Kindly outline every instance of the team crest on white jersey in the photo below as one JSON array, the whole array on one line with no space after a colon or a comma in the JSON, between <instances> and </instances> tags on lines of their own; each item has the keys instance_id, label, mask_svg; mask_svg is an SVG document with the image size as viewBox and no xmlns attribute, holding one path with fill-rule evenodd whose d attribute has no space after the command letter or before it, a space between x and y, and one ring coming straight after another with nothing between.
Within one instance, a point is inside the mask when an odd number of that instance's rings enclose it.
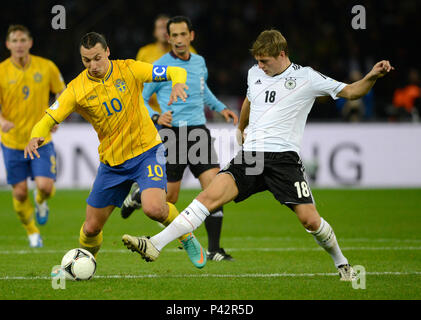
<instances>
[{"instance_id":1,"label":"team crest on white jersey","mask_svg":"<svg viewBox=\"0 0 421 320\"><path fill-rule=\"evenodd\" d=\"M296 79L294 78L287 78L284 84L285 88L291 90L295 88L296 86Z\"/></svg>"}]
</instances>

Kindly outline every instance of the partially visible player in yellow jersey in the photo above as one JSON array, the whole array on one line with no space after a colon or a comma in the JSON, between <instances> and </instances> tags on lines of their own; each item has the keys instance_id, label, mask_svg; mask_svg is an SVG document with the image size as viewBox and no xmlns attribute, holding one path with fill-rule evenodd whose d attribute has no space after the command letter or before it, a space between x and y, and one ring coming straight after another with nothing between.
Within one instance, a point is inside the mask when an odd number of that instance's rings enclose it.
<instances>
[{"instance_id":1,"label":"partially visible player in yellow jersey","mask_svg":"<svg viewBox=\"0 0 421 320\"><path fill-rule=\"evenodd\" d=\"M45 155L42 160L32 162L24 159L24 149L30 137L32 127L45 115L45 109L49 106L50 93L56 94L56 99L66 86L56 65L50 60L30 54L33 40L28 29L21 25L11 25L8 30L6 40L6 45L12 55L0 64L0 124L1 146L7 174L7 182L12 186L13 206L27 232L31 247L42 247L42 240L39 230L36 226L33 218L34 208L28 196L27 177L35 179L36 186L35 195L36 214L37 222L42 225L46 223L49 211L47 203L47 199L51 197L54 192L54 183L56 176L56 165L54 148L51 139L51 133L46 134L44 147L39 151Z\"/></svg>"},{"instance_id":2,"label":"partially visible player in yellow jersey","mask_svg":"<svg viewBox=\"0 0 421 320\"><path fill-rule=\"evenodd\" d=\"M154 30L153 35L156 40L156 42L146 45L140 48L137 53L136 60L145 62L152 63L159 59L165 54L171 51L171 46L168 41L169 38L167 30L167 23L169 20L169 16L162 14L157 16L154 23ZM153 94L150 99L148 103L151 108L161 114L161 110L157 100L156 94ZM190 45L190 52L197 53L195 49Z\"/></svg>"},{"instance_id":3,"label":"partially visible player in yellow jersey","mask_svg":"<svg viewBox=\"0 0 421 320\"><path fill-rule=\"evenodd\" d=\"M73 112L81 114L94 128L98 135L100 143L98 148L100 163L97 176L87 201L86 219L80 231L80 246L96 255L102 243L102 229L116 205L120 208L133 182L137 182L141 189L141 197L144 213L152 219L168 225L179 213L173 204L166 202L166 177L164 147L146 108L141 93L144 82L161 81L172 81L172 90L168 104L181 99L185 101L188 87L185 85L187 74L184 68L158 65L132 60L109 60L110 50L103 35L93 32L85 35L81 40L80 51L85 70L69 83L68 87L53 105L46 110L46 114L32 130L31 139L25 149L25 155L33 159L40 156L37 150L53 126L63 121ZM183 236L181 240L189 239L188 247L200 252L204 251L195 237ZM203 258L203 265L207 261Z\"/></svg>"}]
</instances>

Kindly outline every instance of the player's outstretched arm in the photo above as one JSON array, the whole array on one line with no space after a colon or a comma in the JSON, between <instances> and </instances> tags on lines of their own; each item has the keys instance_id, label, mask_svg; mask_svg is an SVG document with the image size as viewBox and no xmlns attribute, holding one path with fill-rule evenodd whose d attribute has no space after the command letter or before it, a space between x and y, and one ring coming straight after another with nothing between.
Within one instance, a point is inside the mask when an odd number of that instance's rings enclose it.
<instances>
[{"instance_id":1,"label":"player's outstretched arm","mask_svg":"<svg viewBox=\"0 0 421 320\"><path fill-rule=\"evenodd\" d=\"M338 93L338 97L347 98L345 99L353 100L358 99L362 97L367 94L374 85L377 79L384 76L394 69L391 65L389 61L383 60L374 65L371 71L362 79L346 86Z\"/></svg>"},{"instance_id":2,"label":"player's outstretched arm","mask_svg":"<svg viewBox=\"0 0 421 320\"><path fill-rule=\"evenodd\" d=\"M33 128L31 134L30 140L24 150L24 158L30 157L31 161L34 159L34 154L38 159L40 156L37 150L44 142L45 138L52 129L56 124L54 120L50 115L46 114Z\"/></svg>"}]
</instances>

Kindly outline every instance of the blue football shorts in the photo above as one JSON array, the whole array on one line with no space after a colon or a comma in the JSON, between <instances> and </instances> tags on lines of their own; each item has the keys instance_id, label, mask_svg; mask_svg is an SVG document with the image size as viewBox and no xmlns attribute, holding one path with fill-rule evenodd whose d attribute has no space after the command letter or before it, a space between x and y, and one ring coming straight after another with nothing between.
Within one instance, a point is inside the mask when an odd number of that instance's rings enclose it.
<instances>
[{"instance_id":1,"label":"blue football shorts","mask_svg":"<svg viewBox=\"0 0 421 320\"><path fill-rule=\"evenodd\" d=\"M47 177L56 180L56 155L53 143L51 142L36 149L40 155L40 158L35 157L32 161L29 156L25 159L23 150L12 149L1 144L2 151L7 174L7 184L14 185L30 177L33 181L35 177Z\"/></svg>"},{"instance_id":2,"label":"blue football shorts","mask_svg":"<svg viewBox=\"0 0 421 320\"><path fill-rule=\"evenodd\" d=\"M133 182L137 182L141 192L146 189L151 188L158 188L166 190L167 186L167 180L165 164L165 149L163 144L159 144L138 156L134 158L127 160L123 164L115 166L110 166L101 162L91 191L87 199L87 203L91 206L97 208L103 208L112 205L121 207L125 198L130 191Z\"/></svg>"}]
</instances>

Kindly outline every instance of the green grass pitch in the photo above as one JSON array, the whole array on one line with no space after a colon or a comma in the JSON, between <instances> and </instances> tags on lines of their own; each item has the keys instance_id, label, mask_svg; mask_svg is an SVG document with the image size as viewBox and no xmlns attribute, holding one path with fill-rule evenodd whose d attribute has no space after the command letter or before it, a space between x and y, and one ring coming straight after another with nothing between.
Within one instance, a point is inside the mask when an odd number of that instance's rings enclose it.
<instances>
[{"instance_id":1,"label":"green grass pitch","mask_svg":"<svg viewBox=\"0 0 421 320\"><path fill-rule=\"evenodd\" d=\"M365 289L354 289L351 283L340 282L332 261L328 254L321 250L310 235L305 231L291 211L277 202L270 193L260 193L239 204L230 203L225 208L225 215L221 242L223 247L234 256L235 262L208 262L205 268L199 270L194 268L184 251L178 249L176 240L165 248L156 262L146 263L138 255L127 250L121 242L121 236L125 233L139 235L153 235L162 229L139 210L127 220L121 219L119 209L115 210L104 228L104 242L97 259L97 271L93 280L82 282L66 281L66 289L53 289L50 274L52 267L60 263L62 257L67 250L78 247L78 234L85 215L85 200L89 191L59 190L49 204L51 210L49 222L40 228L44 241L44 248L36 249L29 248L26 235L13 211L10 191L0 191L0 299L121 299L194 300L198 299L223 300L335 299L421 299L421 189L377 190L330 190L314 189L313 193L320 213L333 226L342 250L352 264L364 266L366 273ZM177 208L184 209L199 191L193 190L182 190ZM207 235L203 224L195 233L203 245L207 246Z\"/></svg>"}]
</instances>

